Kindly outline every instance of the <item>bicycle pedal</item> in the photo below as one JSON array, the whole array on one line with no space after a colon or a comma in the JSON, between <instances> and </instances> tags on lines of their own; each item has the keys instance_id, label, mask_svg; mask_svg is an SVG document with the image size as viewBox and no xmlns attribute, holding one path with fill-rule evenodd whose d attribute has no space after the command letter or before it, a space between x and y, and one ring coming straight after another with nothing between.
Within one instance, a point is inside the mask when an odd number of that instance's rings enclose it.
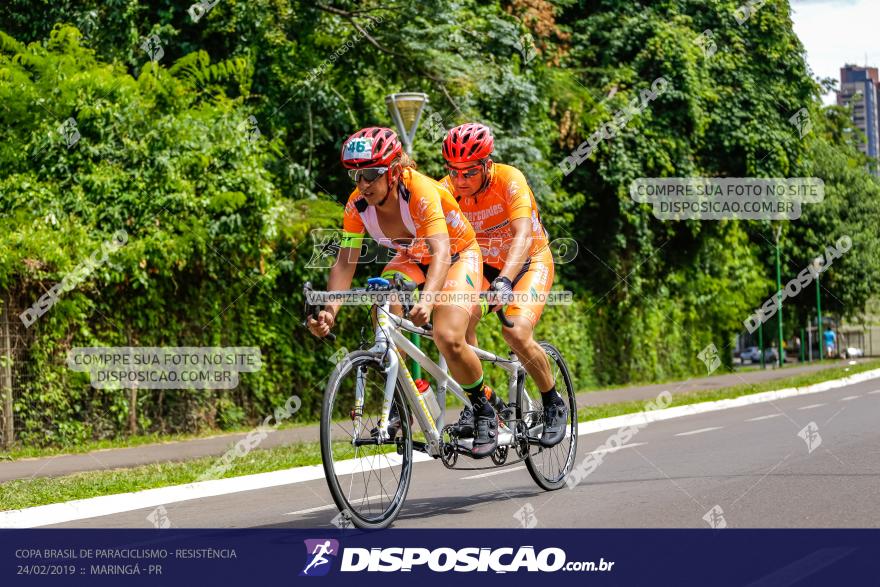
<instances>
[{"instance_id":1,"label":"bicycle pedal","mask_svg":"<svg viewBox=\"0 0 880 587\"><path fill-rule=\"evenodd\" d=\"M515 409L511 406L507 406L499 412L499 416L501 420L505 422L513 420L515 417Z\"/></svg>"}]
</instances>

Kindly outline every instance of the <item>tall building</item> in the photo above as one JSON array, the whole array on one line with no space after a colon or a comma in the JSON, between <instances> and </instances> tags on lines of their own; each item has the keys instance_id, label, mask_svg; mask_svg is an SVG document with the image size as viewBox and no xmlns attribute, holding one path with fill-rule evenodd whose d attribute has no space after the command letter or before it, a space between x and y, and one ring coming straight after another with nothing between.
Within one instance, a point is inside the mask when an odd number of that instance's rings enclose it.
<instances>
[{"instance_id":1,"label":"tall building","mask_svg":"<svg viewBox=\"0 0 880 587\"><path fill-rule=\"evenodd\" d=\"M839 105L852 105L853 111L853 121L856 127L862 131L866 138L866 142L860 137L859 142L860 150L876 161L880 158L880 105L878 105L878 96L880 96L880 78L877 67L862 67L848 64L841 68L841 78L840 89L837 94L837 101Z\"/></svg>"}]
</instances>

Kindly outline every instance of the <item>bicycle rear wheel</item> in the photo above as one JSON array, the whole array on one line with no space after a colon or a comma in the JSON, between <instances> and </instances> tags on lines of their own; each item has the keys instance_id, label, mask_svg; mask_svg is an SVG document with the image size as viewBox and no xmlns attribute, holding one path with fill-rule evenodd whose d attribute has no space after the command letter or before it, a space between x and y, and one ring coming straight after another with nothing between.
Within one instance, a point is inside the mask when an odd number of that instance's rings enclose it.
<instances>
[{"instance_id":1,"label":"bicycle rear wheel","mask_svg":"<svg viewBox=\"0 0 880 587\"><path fill-rule=\"evenodd\" d=\"M354 351L336 365L324 395L320 433L323 466L331 494L338 508L359 528L374 529L385 528L393 522L403 505L409 486L412 469L412 434L410 413L398 381L392 402L392 414L399 414L399 424L394 428L391 442L377 443L375 432L381 413L386 377L383 364L375 355L366 351ZM362 401L358 401L358 388L363 390Z\"/></svg>"},{"instance_id":2,"label":"bicycle rear wheel","mask_svg":"<svg viewBox=\"0 0 880 587\"><path fill-rule=\"evenodd\" d=\"M561 353L550 343L543 341L539 344L547 354L557 391L569 407L566 435L560 443L550 448L546 448L530 443L529 452L526 458L526 466L531 476L538 485L546 490L555 490L562 487L573 466L577 448L577 436L578 425L576 397L568 368ZM523 389L522 397L517 403L517 417L523 419L531 437L539 435L543 428L543 408L539 392L529 377ZM532 391L525 390L530 382Z\"/></svg>"}]
</instances>

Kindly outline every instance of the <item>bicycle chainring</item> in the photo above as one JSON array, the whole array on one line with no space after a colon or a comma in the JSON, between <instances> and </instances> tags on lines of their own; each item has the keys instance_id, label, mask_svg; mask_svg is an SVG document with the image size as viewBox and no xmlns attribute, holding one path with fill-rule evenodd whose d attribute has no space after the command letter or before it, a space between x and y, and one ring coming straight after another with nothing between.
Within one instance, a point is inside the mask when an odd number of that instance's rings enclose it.
<instances>
[{"instance_id":1,"label":"bicycle chainring","mask_svg":"<svg viewBox=\"0 0 880 587\"><path fill-rule=\"evenodd\" d=\"M457 443L457 435L453 435L452 430L452 425L446 425L441 432L441 459L443 463L447 468L451 469L455 467L458 458ZM447 438L450 440L443 440Z\"/></svg>"}]
</instances>

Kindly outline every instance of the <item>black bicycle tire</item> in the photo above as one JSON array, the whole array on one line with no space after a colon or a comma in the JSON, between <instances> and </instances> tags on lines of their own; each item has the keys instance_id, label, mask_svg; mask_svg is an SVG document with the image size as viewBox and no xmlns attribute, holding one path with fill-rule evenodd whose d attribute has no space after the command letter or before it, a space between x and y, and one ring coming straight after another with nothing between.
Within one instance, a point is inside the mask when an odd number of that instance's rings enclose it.
<instances>
[{"instance_id":1,"label":"black bicycle tire","mask_svg":"<svg viewBox=\"0 0 880 587\"><path fill-rule=\"evenodd\" d=\"M548 480L541 472L538 467L533 461L531 447L526 458L526 467L535 482L544 489L550 491L559 489L563 486L574 465L574 460L577 453L577 433L578 423L576 398L569 370L562 354L557 348L548 342L541 340L540 345L551 359L558 365L566 386L568 396L567 400L571 417L571 427L569 439L570 446L563 474L560 478L554 481ZM521 397L517 403L517 418L523 418L522 406L525 399Z\"/></svg>"},{"instance_id":2,"label":"black bicycle tire","mask_svg":"<svg viewBox=\"0 0 880 587\"><path fill-rule=\"evenodd\" d=\"M320 439L323 467L331 495L340 512L348 512L348 517L356 527L364 529L383 529L392 524L399 514L407 495L411 479L413 462L412 458L413 442L409 407L404 398L399 380L396 383L395 392L400 411L401 427L401 434L404 444L401 472L401 482L391 507L384 512L382 516L375 518L367 518L359 514L351 507L342 490L336 477L332 454L332 402L342 378L362 362L373 362L381 366L380 358L368 351L359 350L351 353L338 363L329 380L323 398L320 432Z\"/></svg>"}]
</instances>

